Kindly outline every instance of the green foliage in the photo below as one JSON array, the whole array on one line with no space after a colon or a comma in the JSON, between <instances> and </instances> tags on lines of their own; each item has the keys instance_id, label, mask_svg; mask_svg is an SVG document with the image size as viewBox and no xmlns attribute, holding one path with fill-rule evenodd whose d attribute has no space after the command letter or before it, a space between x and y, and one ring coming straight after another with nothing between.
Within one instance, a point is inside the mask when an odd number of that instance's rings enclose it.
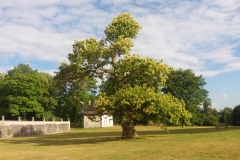
<instances>
[{"instance_id":1,"label":"green foliage","mask_svg":"<svg viewBox=\"0 0 240 160\"><path fill-rule=\"evenodd\" d=\"M203 125L208 126L217 125L215 124L219 123L219 119L218 112L215 108L211 108L212 104L211 103L211 99L209 98L205 98L205 100L203 102L203 109L204 119L205 117L203 124Z\"/></svg>"},{"instance_id":2,"label":"green foliage","mask_svg":"<svg viewBox=\"0 0 240 160\"><path fill-rule=\"evenodd\" d=\"M193 71L189 69L185 70L179 69L177 70L171 70L171 71L166 82L166 86L161 90L165 93L170 93L177 98L184 101L186 106L185 107L190 113L195 114L197 111L199 105L204 101L207 96L208 92L204 87L206 83L204 79L200 74L200 76L196 76L193 72ZM193 115L192 122L193 123L194 123L198 120Z\"/></svg>"},{"instance_id":3,"label":"green foliage","mask_svg":"<svg viewBox=\"0 0 240 160\"><path fill-rule=\"evenodd\" d=\"M219 124L219 118L218 111L214 108L210 107L212 106L211 101L211 99L209 98L205 98L205 101L204 99L202 107L199 106L197 109L198 110L194 113L193 114L193 119L195 120L194 124L200 126L212 126L217 124L218 122Z\"/></svg>"},{"instance_id":4,"label":"green foliage","mask_svg":"<svg viewBox=\"0 0 240 160\"><path fill-rule=\"evenodd\" d=\"M205 117L205 121L204 121L203 125L208 126L212 126L217 124L218 123L219 123L218 111L214 108L210 108L208 112Z\"/></svg>"},{"instance_id":5,"label":"green foliage","mask_svg":"<svg viewBox=\"0 0 240 160\"><path fill-rule=\"evenodd\" d=\"M136 37L138 33L141 28L141 27L134 19L131 14L127 13L121 13L121 14L115 17L114 18L110 24L106 27L105 32L107 38L106 39L110 41L117 41L118 43L119 39L118 38L120 37L129 38L131 39L136 38Z\"/></svg>"},{"instance_id":6,"label":"green foliage","mask_svg":"<svg viewBox=\"0 0 240 160\"><path fill-rule=\"evenodd\" d=\"M180 101L172 96L167 94L168 95L163 95L160 93L156 93L154 88L144 87L139 86L131 87L127 85L119 90L113 95L108 96L104 93L100 93L100 94L96 102L96 107L98 111L105 112L109 114L113 114L117 116L122 118L121 121L131 121L132 119L141 120L145 116L149 116L156 117L156 114L159 120L165 124L169 122L176 124L182 124L182 122L189 123L189 118L191 115L185 110L184 106L184 102Z\"/></svg>"},{"instance_id":7,"label":"green foliage","mask_svg":"<svg viewBox=\"0 0 240 160\"><path fill-rule=\"evenodd\" d=\"M0 81L1 81L5 78L6 74L2 73L0 73Z\"/></svg>"},{"instance_id":8,"label":"green foliage","mask_svg":"<svg viewBox=\"0 0 240 160\"><path fill-rule=\"evenodd\" d=\"M240 105L238 105L234 107L232 114L232 121L233 125L238 126L240 126Z\"/></svg>"},{"instance_id":9,"label":"green foliage","mask_svg":"<svg viewBox=\"0 0 240 160\"><path fill-rule=\"evenodd\" d=\"M77 63L75 60L77 59L70 59L72 60L70 64L62 63L59 68L59 72L56 72L56 74L54 77L54 86L57 90L57 94L58 104L55 111L55 114L60 117L65 118L70 118L71 122L76 122L80 119L81 119L80 111L81 111L83 107L87 107L88 101L94 99L96 91L95 92L96 86L96 80L90 75L86 74L86 70L80 68L82 67L77 67Z\"/></svg>"},{"instance_id":10,"label":"green foliage","mask_svg":"<svg viewBox=\"0 0 240 160\"><path fill-rule=\"evenodd\" d=\"M74 95L70 94L66 94L59 92L58 100L58 104L55 110L54 114L57 116L65 119L70 118L71 122L77 122L81 117L80 113L82 109L83 106L74 99ZM92 99L91 98L90 96L82 92L82 96L81 97L80 91L78 95L80 97L84 104L87 104L88 100Z\"/></svg>"},{"instance_id":11,"label":"green foliage","mask_svg":"<svg viewBox=\"0 0 240 160\"><path fill-rule=\"evenodd\" d=\"M117 74L109 74L107 75L107 79L103 84L101 87L101 91L106 93L108 95L114 94L117 90L122 88L126 84L132 87L137 86L135 85L141 86L145 85L147 87L153 87L155 88L155 92L157 93L161 92L161 88L165 83L167 78L165 75L169 73L168 67L167 65L150 58L143 58L137 55L133 55L133 56L128 55L118 61L114 66L114 68L111 68L110 71L115 70L116 70Z\"/></svg>"},{"instance_id":12,"label":"green foliage","mask_svg":"<svg viewBox=\"0 0 240 160\"><path fill-rule=\"evenodd\" d=\"M221 123L226 123L230 125L232 125L232 117L233 109L231 108L225 107L224 109L220 111L220 118L219 119Z\"/></svg>"},{"instance_id":13,"label":"green foliage","mask_svg":"<svg viewBox=\"0 0 240 160\"><path fill-rule=\"evenodd\" d=\"M208 113L210 108L211 108L212 104L212 102L210 98L205 98L205 100L203 102L203 112L207 114Z\"/></svg>"},{"instance_id":14,"label":"green foliage","mask_svg":"<svg viewBox=\"0 0 240 160\"><path fill-rule=\"evenodd\" d=\"M85 40L75 41L73 45L73 53L69 53L68 56L69 64L62 63L59 68L60 71L56 73L55 79L57 86L62 89L62 98L66 95L73 98L83 106L87 103L83 100L90 99L85 96L90 90L95 89L93 83L96 83L95 79L102 79L102 84L100 87L100 93L96 100L95 106L99 113L100 114L111 114L118 117L119 120L122 125L123 133L122 137L131 138L135 136L135 131L133 121L136 120L149 119L158 120L165 123L183 124L188 123L191 116L185 109L183 101L177 99L169 94L163 95L161 90L165 85L169 71L169 66L150 58L145 58L135 55L130 55L130 50L133 45L132 39L136 37L141 27L129 13L122 13L113 19L111 23L107 26L105 31L106 37L98 41L94 38L90 38ZM88 86L84 88L81 86Z\"/></svg>"},{"instance_id":15,"label":"green foliage","mask_svg":"<svg viewBox=\"0 0 240 160\"><path fill-rule=\"evenodd\" d=\"M193 118L195 121L195 123L194 124L199 126L203 126L205 123L204 124L206 116L206 115L203 110L202 108L198 107L197 111L195 111L197 112L192 114Z\"/></svg>"},{"instance_id":16,"label":"green foliage","mask_svg":"<svg viewBox=\"0 0 240 160\"><path fill-rule=\"evenodd\" d=\"M56 101L52 95L51 87L52 85L49 79L51 79L51 76L44 73L39 73L36 71L31 69L28 65L24 64L20 64L12 70L8 71L8 73L2 81L0 81L0 101L1 107L0 114L4 114L8 118L13 118L19 116L23 119L29 118L33 116L38 118L42 117L45 110L47 111L52 109L56 106Z\"/></svg>"}]
</instances>

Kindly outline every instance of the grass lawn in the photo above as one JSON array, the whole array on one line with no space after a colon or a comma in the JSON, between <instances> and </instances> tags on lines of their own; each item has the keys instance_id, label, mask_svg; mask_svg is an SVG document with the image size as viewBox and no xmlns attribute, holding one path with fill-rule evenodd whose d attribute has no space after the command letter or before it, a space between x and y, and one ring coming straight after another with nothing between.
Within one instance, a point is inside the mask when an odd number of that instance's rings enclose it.
<instances>
[{"instance_id":1,"label":"grass lawn","mask_svg":"<svg viewBox=\"0 0 240 160\"><path fill-rule=\"evenodd\" d=\"M183 128L179 127L169 127L170 134L156 126L138 126L136 127L139 137L135 139L131 139L125 140L120 138L121 134L121 126L115 126L110 128L95 128L91 129L71 128L71 131L63 133L40 136L24 137L18 138L0 139L0 160L22 159L27 160L36 160L40 159L44 160L53 159L51 160L76 159L97 159L101 160L106 159L134 159L132 160L148 159L152 160L159 159L169 160L170 159L192 159L208 159L225 159L229 160L240 159L240 127L229 127L229 129L219 128L221 129L216 129L213 127L187 127Z\"/></svg>"}]
</instances>

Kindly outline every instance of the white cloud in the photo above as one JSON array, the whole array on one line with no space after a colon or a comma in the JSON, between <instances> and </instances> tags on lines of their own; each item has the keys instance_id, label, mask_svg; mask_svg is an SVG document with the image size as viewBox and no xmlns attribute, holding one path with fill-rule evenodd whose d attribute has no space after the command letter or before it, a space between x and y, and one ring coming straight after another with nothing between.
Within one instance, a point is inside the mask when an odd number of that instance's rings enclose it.
<instances>
[{"instance_id":1,"label":"white cloud","mask_svg":"<svg viewBox=\"0 0 240 160\"><path fill-rule=\"evenodd\" d=\"M224 71L225 72L231 72L236 71L240 71L240 62L233 62L235 63L231 63L225 66Z\"/></svg>"},{"instance_id":2,"label":"white cloud","mask_svg":"<svg viewBox=\"0 0 240 160\"><path fill-rule=\"evenodd\" d=\"M236 57L232 54L234 51L234 46L232 45L229 45L225 46L221 46L218 48L214 50L209 52L205 52L198 55L199 57L200 58L204 60L209 60L213 63L227 63L231 62L238 61L240 60L240 57Z\"/></svg>"},{"instance_id":3,"label":"white cloud","mask_svg":"<svg viewBox=\"0 0 240 160\"><path fill-rule=\"evenodd\" d=\"M24 59L29 60L44 60L57 62L61 61L65 59L66 55L71 49L71 45L73 42L73 40L68 38L63 35L58 33L46 32L41 32L38 30L32 27L21 26L15 25L7 25L7 26L0 28L0 34L4 36L0 37L0 42L2 46L1 49L0 56L5 58L9 56L9 55L16 56L16 55Z\"/></svg>"},{"instance_id":4,"label":"white cloud","mask_svg":"<svg viewBox=\"0 0 240 160\"><path fill-rule=\"evenodd\" d=\"M198 75L203 75L205 77L211 77L219 75L221 72L220 70L216 70L214 71L199 71L195 72L197 76Z\"/></svg>"},{"instance_id":5,"label":"white cloud","mask_svg":"<svg viewBox=\"0 0 240 160\"><path fill-rule=\"evenodd\" d=\"M199 71L195 73L198 75L203 75L205 77L211 77L216 76L222 73L234 72L235 71L240 71L240 62L235 62L231 63L227 65L225 65L222 69L211 71Z\"/></svg>"},{"instance_id":6,"label":"white cloud","mask_svg":"<svg viewBox=\"0 0 240 160\"><path fill-rule=\"evenodd\" d=\"M53 76L56 75L53 73L59 70L56 69L52 69L54 70L38 70L38 72L44 72L49 74Z\"/></svg>"},{"instance_id":7,"label":"white cloud","mask_svg":"<svg viewBox=\"0 0 240 160\"><path fill-rule=\"evenodd\" d=\"M210 7L214 5L209 1L205 1L205 3L199 3L197 9L193 3L187 2L187 5L181 5L175 6L173 10L169 10L164 14L148 14L140 18L138 17L144 26L136 42L138 49L133 50L144 55L150 55L158 59L164 59L169 64L177 68L192 68L196 73L201 73L205 76L214 76L226 72L238 70L237 68L231 68L227 65L239 62L240 58L234 55L236 44L239 45L239 36L240 30L234 26L240 23L239 18L235 21L232 19L238 17L239 13L237 12L222 12L220 7ZM212 65L212 63L217 63L223 66L213 69L213 70L208 67ZM207 2L210 6L205 5ZM142 42L139 42L141 38ZM175 16L172 12L176 14Z\"/></svg>"},{"instance_id":8,"label":"white cloud","mask_svg":"<svg viewBox=\"0 0 240 160\"><path fill-rule=\"evenodd\" d=\"M212 107L214 108L218 106L217 105L216 103L212 103Z\"/></svg>"},{"instance_id":9,"label":"white cloud","mask_svg":"<svg viewBox=\"0 0 240 160\"><path fill-rule=\"evenodd\" d=\"M11 70L15 67L13 66L0 66L0 73L7 73L8 70Z\"/></svg>"},{"instance_id":10,"label":"white cloud","mask_svg":"<svg viewBox=\"0 0 240 160\"><path fill-rule=\"evenodd\" d=\"M220 98L225 99L228 97L226 94L222 94Z\"/></svg>"},{"instance_id":11,"label":"white cloud","mask_svg":"<svg viewBox=\"0 0 240 160\"><path fill-rule=\"evenodd\" d=\"M132 51L143 56L149 56L159 60L164 59L165 63L176 68L188 68L192 69L198 74L203 74L203 76L215 76L222 73L235 71L239 71L239 67L240 57L235 54L235 48L239 46L240 42L240 31L239 27L240 21L240 10L238 0L229 0L224 2L219 0L213 1L209 0L195 1L179 1L175 3L171 3L167 1L143 1L139 0L135 1L115 1L111 0L105 1L87 0L81 1L75 0L71 1L55 0L43 1L38 0L29 2L24 0L15 1L11 0L1 2L0 7L0 42L1 46L0 51L0 63L8 65L7 61L13 57L17 57L27 60L41 60L52 61L57 63L66 59L67 53L71 52L71 45L75 39L84 39L93 36L100 38L104 36L103 32L107 24L110 23L112 18L121 12L131 12L136 19L143 27L135 41L135 46ZM217 63L218 67L212 67Z\"/></svg>"}]
</instances>

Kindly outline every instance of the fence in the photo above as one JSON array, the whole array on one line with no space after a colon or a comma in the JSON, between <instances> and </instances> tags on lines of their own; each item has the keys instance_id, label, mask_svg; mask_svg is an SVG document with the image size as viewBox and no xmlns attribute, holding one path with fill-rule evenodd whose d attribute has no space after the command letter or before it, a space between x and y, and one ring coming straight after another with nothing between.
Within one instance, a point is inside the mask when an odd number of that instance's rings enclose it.
<instances>
[{"instance_id":1,"label":"fence","mask_svg":"<svg viewBox=\"0 0 240 160\"><path fill-rule=\"evenodd\" d=\"M32 121L22 121L21 122L20 117L18 121L8 121L4 120L4 116L2 116L2 121L0 121L0 138L20 137L23 136L41 135L57 133L65 132L70 130L70 121L63 121L63 119L60 120L62 121L34 121L34 118L32 118Z\"/></svg>"}]
</instances>

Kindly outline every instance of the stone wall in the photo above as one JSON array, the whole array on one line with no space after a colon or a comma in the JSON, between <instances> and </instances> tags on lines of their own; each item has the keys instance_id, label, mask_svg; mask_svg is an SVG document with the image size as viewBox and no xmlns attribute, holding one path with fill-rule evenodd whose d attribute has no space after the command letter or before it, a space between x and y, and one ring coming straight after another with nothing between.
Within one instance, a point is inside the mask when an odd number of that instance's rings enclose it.
<instances>
[{"instance_id":1,"label":"stone wall","mask_svg":"<svg viewBox=\"0 0 240 160\"><path fill-rule=\"evenodd\" d=\"M58 121L60 122L54 121L0 121L0 138L4 138L17 137L24 136L41 135L48 134L65 132L70 130L70 122L68 121Z\"/></svg>"}]
</instances>

